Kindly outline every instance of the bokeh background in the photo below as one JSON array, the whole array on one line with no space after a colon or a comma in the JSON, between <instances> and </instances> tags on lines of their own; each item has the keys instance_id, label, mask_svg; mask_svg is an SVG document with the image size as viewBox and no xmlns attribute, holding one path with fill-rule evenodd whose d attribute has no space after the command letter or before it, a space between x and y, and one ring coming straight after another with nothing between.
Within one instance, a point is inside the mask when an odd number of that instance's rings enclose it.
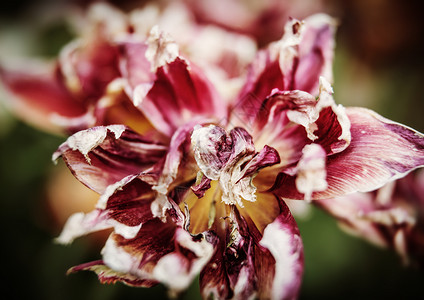
<instances>
[{"instance_id":1,"label":"bokeh background","mask_svg":"<svg viewBox=\"0 0 424 300\"><path fill-rule=\"evenodd\" d=\"M53 165L51 155L65 138L44 133L14 118L4 103L0 100L0 177L1 281L1 293L9 299L88 299L92 300L125 299L167 299L165 290L161 285L151 289L131 288L121 284L103 285L99 283L95 274L88 272L66 275L66 270L74 265L99 258L102 235L79 239L69 246L58 245L53 241L60 231L66 216L55 214L49 196L46 179L53 177L63 165ZM340 23L336 41L336 54L334 66L335 78L334 86L336 101L346 106L364 106L375 110L384 116L424 132L424 99L423 95L424 75L424 20L419 0L347 0L343 1L327 0L320 9L338 18ZM296 217L303 239L305 250L305 273L300 299L418 299L423 297L424 271L404 266L394 252L377 248L342 231L333 220L321 211L312 208L306 217ZM62 46L74 37L65 19L67 5L72 4L83 8L89 5L88 1L39 1L21 0L17 1L2 1L0 5L0 61L31 57L51 58L56 56ZM200 299L198 285L195 281L181 299ZM143 1L111 1L124 10L141 5ZM68 189L62 193L72 193Z\"/></svg>"}]
</instances>

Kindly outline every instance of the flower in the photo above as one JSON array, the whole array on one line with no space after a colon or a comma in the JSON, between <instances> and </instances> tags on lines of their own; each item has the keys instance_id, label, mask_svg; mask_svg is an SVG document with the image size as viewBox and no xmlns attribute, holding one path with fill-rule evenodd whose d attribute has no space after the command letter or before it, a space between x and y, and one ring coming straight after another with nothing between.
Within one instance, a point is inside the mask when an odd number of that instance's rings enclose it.
<instances>
[{"instance_id":1,"label":"flower","mask_svg":"<svg viewBox=\"0 0 424 300\"><path fill-rule=\"evenodd\" d=\"M66 244L83 235L105 228L113 230L101 252L102 259L73 267L70 271L89 270L96 272L101 282L121 281L132 286L149 287L161 282L174 294L182 292L199 272L201 292L204 298L229 298L292 299L298 296L303 270L303 246L296 223L285 203L285 199L310 201L336 197L355 192L373 190L424 165L424 136L410 128L386 119L369 110L361 108L346 108L335 104L330 83L333 48L334 21L326 15L315 15L302 22L293 19L288 22L282 39L259 51L250 65L244 84L236 98L230 102L218 92L200 67L179 53L175 43L160 31L153 30L146 44L128 44L128 48L143 54L141 61L130 60L132 51L123 52L127 70L124 74L125 92L149 123L149 130L139 133L122 124L93 127L76 133L68 138L53 155L54 160L62 157L76 178L101 195L94 210L88 214L78 213L70 218L57 241ZM146 81L146 64L150 71Z\"/></svg>"},{"instance_id":2,"label":"flower","mask_svg":"<svg viewBox=\"0 0 424 300\"><path fill-rule=\"evenodd\" d=\"M378 190L366 193L356 193L347 196L334 199L320 200L313 203L320 207L336 218L346 231L379 246L394 249L401 257L405 264L414 264L422 267L424 261L423 244L424 233L423 228L424 180L424 173L421 169L409 174L405 177L396 181L389 182Z\"/></svg>"},{"instance_id":3,"label":"flower","mask_svg":"<svg viewBox=\"0 0 424 300\"><path fill-rule=\"evenodd\" d=\"M220 92L228 98L232 97L240 84L240 76L256 52L256 46L253 40L246 36L228 32L218 27L197 25L185 6L178 4L171 4L161 11L158 6L151 4L143 9L135 10L128 15L105 3L98 3L91 6L85 19L74 17L74 23L79 35L62 49L57 60L43 63L25 62L20 66L8 66L6 60L0 67L0 80L10 96L9 105L15 115L35 126L49 132L70 134L94 126L121 123L143 133L150 129L145 117L134 105L140 98L138 94L148 93L156 75L156 69L168 60L174 60L180 50L190 56L192 61L204 68ZM169 31L178 42L179 46L159 29ZM149 60L147 56L157 54L156 58ZM159 54L165 50L164 55Z\"/></svg>"}]
</instances>

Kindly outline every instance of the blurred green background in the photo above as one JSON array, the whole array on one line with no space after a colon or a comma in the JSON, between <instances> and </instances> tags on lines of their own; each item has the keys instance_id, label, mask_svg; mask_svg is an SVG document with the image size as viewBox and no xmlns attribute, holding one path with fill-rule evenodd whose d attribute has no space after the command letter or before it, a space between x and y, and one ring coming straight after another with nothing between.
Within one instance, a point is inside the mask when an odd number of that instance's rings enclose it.
<instances>
[{"instance_id":1,"label":"blurred green background","mask_svg":"<svg viewBox=\"0 0 424 300\"><path fill-rule=\"evenodd\" d=\"M68 246L57 245L52 240L60 232L49 210L46 200L45 184L48 177L57 167L51 161L51 155L65 138L46 134L15 119L8 113L5 105L0 104L0 226L2 234L1 278L0 283L3 295L9 295L7 299L88 299L92 300L125 299L166 299L166 292L162 286L149 289L131 288L121 284L111 285L101 285L94 274L88 271L66 276L66 270L74 265L99 258L100 245L83 238ZM422 95L424 72L423 22L416 5L419 1L403 1L401 6L395 1L343 1L343 5L335 1L326 1L328 11L339 18L340 24L336 42L335 77L334 89L336 101L347 106L364 106L375 110L384 116L408 125L424 132L424 100ZM297 218L305 249L305 273L300 299L420 299L424 282L424 272L402 266L400 259L394 252L377 248L359 239L349 236L340 230L335 221L319 210L313 208L308 218ZM46 14L40 13L53 2L41 1L22 1L1 3L0 13L0 58L4 59L14 46L17 51L14 55L29 55L54 57L63 45L72 38L72 34L61 16L45 18ZM198 285L195 281L181 299L200 299ZM124 1L125 8L134 5L136 1ZM86 5L85 1L78 1L78 5ZM13 47L5 44L17 42Z\"/></svg>"}]
</instances>

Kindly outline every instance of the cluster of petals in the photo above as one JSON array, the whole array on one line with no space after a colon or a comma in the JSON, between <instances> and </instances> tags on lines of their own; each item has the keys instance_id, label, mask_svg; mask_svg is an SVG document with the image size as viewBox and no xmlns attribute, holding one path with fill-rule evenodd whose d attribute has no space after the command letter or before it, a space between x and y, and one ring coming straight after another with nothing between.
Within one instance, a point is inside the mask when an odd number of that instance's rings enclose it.
<instances>
[{"instance_id":1,"label":"cluster of petals","mask_svg":"<svg viewBox=\"0 0 424 300\"><path fill-rule=\"evenodd\" d=\"M390 182L377 190L366 193L356 193L332 199L320 200L313 203L337 219L342 227L348 232L381 247L394 249L400 256L404 264L422 268L424 262L424 172L419 169L398 180Z\"/></svg>"},{"instance_id":2,"label":"cluster of petals","mask_svg":"<svg viewBox=\"0 0 424 300\"><path fill-rule=\"evenodd\" d=\"M52 81L31 76L23 83L21 75L3 71L2 78L16 95L50 107L53 102L62 105L59 114L67 130L74 132L53 155L54 159L62 158L77 179L100 195L95 209L88 213L78 213L71 216L57 240L66 244L81 236L107 228L113 230L101 252L102 259L73 267L70 271L89 270L96 272L100 281L109 283L119 281L134 286L149 287L162 282L173 294L181 293L199 273L201 293L204 298L232 299L295 299L299 292L303 271L303 247L298 228L285 200L313 201L333 198L356 192L372 191L424 165L424 136L410 128L386 119L367 109L335 105L331 86L335 25L333 18L320 14L301 21L293 19L288 21L281 39L254 53L248 64L242 51L226 48L218 44L215 58L199 53L191 55L193 38L183 41L177 33L175 38L155 26L145 34L139 34L135 20L120 15L113 18L126 29L115 33L104 19L95 20L96 39L69 45L63 52ZM201 36L204 28L200 27L195 31ZM222 63L224 57L232 59Z\"/></svg>"}]
</instances>

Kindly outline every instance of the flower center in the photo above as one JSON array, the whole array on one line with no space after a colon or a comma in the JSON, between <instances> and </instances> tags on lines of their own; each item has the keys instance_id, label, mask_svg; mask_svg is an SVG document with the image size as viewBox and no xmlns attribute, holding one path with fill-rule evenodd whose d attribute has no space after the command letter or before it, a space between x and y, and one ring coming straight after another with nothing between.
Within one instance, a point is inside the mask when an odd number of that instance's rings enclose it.
<instances>
[{"instance_id":1,"label":"flower center","mask_svg":"<svg viewBox=\"0 0 424 300\"><path fill-rule=\"evenodd\" d=\"M237 205L244 207L242 199L252 202L256 201L256 188L252 183L253 178L261 168L275 164L280 161L277 151L273 148L266 146L259 152L256 152L251 135L244 129L239 127L231 130L229 134L221 127L215 125L203 126L198 125L194 129L191 138L195 159L201 173L193 189L195 193L199 198L203 196L206 190L210 188L210 183L213 179L219 182L219 186L222 192L221 201L228 205Z\"/></svg>"}]
</instances>

